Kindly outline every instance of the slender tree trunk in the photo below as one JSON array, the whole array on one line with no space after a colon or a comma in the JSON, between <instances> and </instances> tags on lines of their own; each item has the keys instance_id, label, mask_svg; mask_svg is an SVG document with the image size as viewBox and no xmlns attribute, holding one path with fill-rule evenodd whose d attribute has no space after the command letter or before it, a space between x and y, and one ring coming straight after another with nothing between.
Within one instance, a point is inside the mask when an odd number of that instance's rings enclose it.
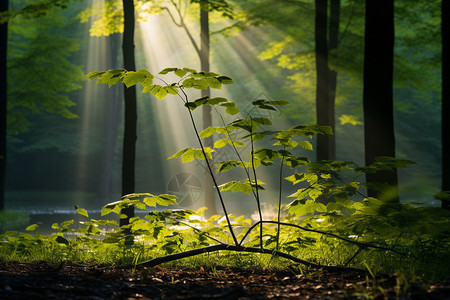
<instances>
[{"instance_id":1,"label":"slender tree trunk","mask_svg":"<svg viewBox=\"0 0 450 300\"><path fill-rule=\"evenodd\" d=\"M209 11L207 7L201 7L200 12L200 25L201 29L200 38L200 58L201 70L206 72L210 72L210 47L209 24ZM210 175L206 170L204 179L205 187L205 205L208 209L207 214L211 216L217 213L215 202L215 193L213 180ZM206 105L202 109L203 117L203 127L206 128L212 126L212 122L211 107ZM213 144L213 138L212 136L205 139L205 146L212 148ZM210 96L210 88L201 91L201 96Z\"/></svg>"},{"instance_id":2,"label":"slender tree trunk","mask_svg":"<svg viewBox=\"0 0 450 300\"><path fill-rule=\"evenodd\" d=\"M328 136L329 149L330 153L329 159L332 160L336 159L336 149L335 142L336 138L335 125L335 104L337 85L337 72L328 68L329 72L329 111L328 120L334 134ZM338 45L339 32L340 16L340 10L341 0L330 0L330 14L329 31L329 35L328 39L329 41L328 48L329 52L337 49Z\"/></svg>"},{"instance_id":3,"label":"slender tree trunk","mask_svg":"<svg viewBox=\"0 0 450 300\"><path fill-rule=\"evenodd\" d=\"M442 191L450 191L450 116L450 61L449 57L450 53L450 21L449 23L450 15L450 0L442 0L441 5L441 9L442 19L441 23L442 37ZM450 201L443 200L442 203L442 208L450 209Z\"/></svg>"},{"instance_id":4,"label":"slender tree trunk","mask_svg":"<svg viewBox=\"0 0 450 300\"><path fill-rule=\"evenodd\" d=\"M327 0L315 0L315 44L317 84L316 85L316 107L317 125L326 126L331 126L330 115L334 113L330 111L330 100L328 58L327 22ZM335 145L331 141L330 136L324 135L318 135L317 140L317 160L327 160L332 159L332 151L331 147Z\"/></svg>"},{"instance_id":5,"label":"slender tree trunk","mask_svg":"<svg viewBox=\"0 0 450 300\"><path fill-rule=\"evenodd\" d=\"M125 109L123 150L122 171L122 195L126 195L135 192L135 146L137 138L136 128L137 120L136 88L133 86L129 88L124 88ZM122 47L123 51L124 69L131 71L135 71L134 38L135 19L134 12L134 5L133 0L123 0L124 18L124 25L123 42ZM133 206L123 209L122 213L127 215L128 218L120 220L120 225L123 226L129 223L129 218L134 217L134 208Z\"/></svg>"},{"instance_id":6,"label":"slender tree trunk","mask_svg":"<svg viewBox=\"0 0 450 300\"><path fill-rule=\"evenodd\" d=\"M5 206L5 191L6 159L6 147L7 125L7 55L8 27L6 22L0 25L0 211L4 210ZM2 0L0 4L0 12L8 11L8 0Z\"/></svg>"},{"instance_id":7,"label":"slender tree trunk","mask_svg":"<svg viewBox=\"0 0 450 300\"><path fill-rule=\"evenodd\" d=\"M101 206L112 201L111 196L113 179L114 157L121 116L122 106L122 98L120 94L122 86L117 85L106 88L104 96L103 138L102 148L100 160L100 176L97 193L98 205ZM106 37L108 47L104 69L119 69L119 60L118 58L121 40L121 34L117 33Z\"/></svg>"},{"instance_id":8,"label":"slender tree trunk","mask_svg":"<svg viewBox=\"0 0 450 300\"><path fill-rule=\"evenodd\" d=\"M394 41L394 0L366 0L365 42L364 57L364 79L363 98L365 145L365 161L366 165L373 163L378 156L384 156L395 157L395 142L393 112L393 63ZM366 180L368 184L379 182L387 183L396 189L398 183L396 170L391 171L381 171L374 174L366 174ZM368 188L368 195L372 197L378 197L382 194L372 188ZM399 202L397 189L386 201L395 202Z\"/></svg>"}]
</instances>

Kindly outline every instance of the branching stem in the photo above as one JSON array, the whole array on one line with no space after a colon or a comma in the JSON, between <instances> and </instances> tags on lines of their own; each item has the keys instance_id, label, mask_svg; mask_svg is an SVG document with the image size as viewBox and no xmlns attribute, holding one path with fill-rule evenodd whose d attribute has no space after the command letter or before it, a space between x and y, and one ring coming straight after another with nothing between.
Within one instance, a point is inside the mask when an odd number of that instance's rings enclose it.
<instances>
[{"instance_id":1,"label":"branching stem","mask_svg":"<svg viewBox=\"0 0 450 300\"><path fill-rule=\"evenodd\" d=\"M279 251L274 250L264 249L253 247L245 247L234 245L221 244L217 245L209 246L203 248L199 248L188 251L160 257L138 264L139 267L152 267L164 263L201 254L224 250L241 252L258 253L270 254L282 257L307 266L314 268L327 270L332 271L353 271L365 273L367 272L366 270L355 268L343 266L330 266L313 263Z\"/></svg>"}]
</instances>

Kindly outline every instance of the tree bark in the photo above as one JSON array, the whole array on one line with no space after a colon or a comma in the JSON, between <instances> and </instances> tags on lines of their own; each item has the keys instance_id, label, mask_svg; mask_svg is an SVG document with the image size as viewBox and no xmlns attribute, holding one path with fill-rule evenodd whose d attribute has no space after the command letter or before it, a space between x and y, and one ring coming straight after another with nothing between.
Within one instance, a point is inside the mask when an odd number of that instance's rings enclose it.
<instances>
[{"instance_id":1,"label":"tree bark","mask_svg":"<svg viewBox=\"0 0 450 300\"><path fill-rule=\"evenodd\" d=\"M366 10L365 31L363 95L365 156L365 163L368 165L374 162L376 157L383 156L395 157L395 142L393 112L393 71L394 33L394 0L366 0ZM399 202L397 187L397 173L395 168L393 171L380 171L374 174L366 174L366 179L367 183L387 183L395 189L389 198L384 200L391 202ZM372 197L378 197L382 195L377 189L368 188L368 195Z\"/></svg>"},{"instance_id":2,"label":"tree bark","mask_svg":"<svg viewBox=\"0 0 450 300\"><path fill-rule=\"evenodd\" d=\"M7 52L8 30L8 23L6 22L0 25L0 211L3 211L5 208L5 188L6 166L6 148L7 126ZM0 4L0 12L8 11L8 0L3 0Z\"/></svg>"},{"instance_id":3,"label":"tree bark","mask_svg":"<svg viewBox=\"0 0 450 300\"><path fill-rule=\"evenodd\" d=\"M450 191L450 122L449 118L450 114L450 61L449 57L450 47L450 32L449 28L450 8L450 1L446 0L442 0L441 5L441 9L442 19L441 23L442 37L442 126L442 191ZM442 207L446 209L450 209L450 201L442 200Z\"/></svg>"},{"instance_id":4,"label":"tree bark","mask_svg":"<svg viewBox=\"0 0 450 300\"><path fill-rule=\"evenodd\" d=\"M330 111L330 100L328 58L327 24L327 0L315 0L315 45L316 67L316 78L317 82L316 87L316 111L317 125L326 126L331 126L330 116L335 112ZM334 145L329 135L318 135L317 140L316 153L317 151L317 160L328 160L333 159L332 156Z\"/></svg>"},{"instance_id":5,"label":"tree bark","mask_svg":"<svg viewBox=\"0 0 450 300\"><path fill-rule=\"evenodd\" d=\"M129 88L124 88L125 109L123 150L122 171L122 195L134 193L135 189L135 146L137 138L136 128L137 120L136 86L133 86ZM124 68L129 71L136 71L134 48L134 30L135 26L134 5L133 0L123 0L124 18L124 25L123 42L122 46L123 52ZM120 219L120 226L129 224L129 218L134 217L134 207L131 206L122 210L122 214L126 214L128 218Z\"/></svg>"},{"instance_id":6,"label":"tree bark","mask_svg":"<svg viewBox=\"0 0 450 300\"><path fill-rule=\"evenodd\" d=\"M210 72L210 47L209 24L209 11L208 7L200 7L200 25L201 29L200 38L200 63L201 71ZM215 202L215 193L213 181L208 171L206 169L204 178L205 188L204 186L205 194L205 205L208 209L206 213L210 216L217 214ZM212 122L211 107L207 105L204 105L202 110L203 126L205 128L212 126ZM213 137L211 136L205 139L205 146L213 148ZM201 91L201 97L210 96L210 88Z\"/></svg>"}]
</instances>

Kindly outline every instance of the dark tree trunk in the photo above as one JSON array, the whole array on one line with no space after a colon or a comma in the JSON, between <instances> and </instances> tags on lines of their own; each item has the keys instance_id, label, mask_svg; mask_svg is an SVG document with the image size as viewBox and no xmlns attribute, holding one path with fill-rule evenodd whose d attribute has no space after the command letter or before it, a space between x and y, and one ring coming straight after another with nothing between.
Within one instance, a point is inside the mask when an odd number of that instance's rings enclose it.
<instances>
[{"instance_id":1,"label":"dark tree trunk","mask_svg":"<svg viewBox=\"0 0 450 300\"><path fill-rule=\"evenodd\" d=\"M6 22L0 25L0 211L4 210L5 206L5 186L6 164L6 147L7 125L7 55L8 23ZM0 12L8 11L8 0L2 0L0 4Z\"/></svg>"},{"instance_id":2,"label":"dark tree trunk","mask_svg":"<svg viewBox=\"0 0 450 300\"><path fill-rule=\"evenodd\" d=\"M330 111L330 101L328 57L327 20L327 0L315 0L315 45L316 67L316 78L317 82L316 87L316 111L317 125L326 126L331 126L331 122L330 118L334 111ZM333 159L332 155L334 148L334 144L332 141L332 137L327 135L318 135L317 140L316 153L317 151L317 160L328 160Z\"/></svg>"},{"instance_id":3,"label":"dark tree trunk","mask_svg":"<svg viewBox=\"0 0 450 300\"><path fill-rule=\"evenodd\" d=\"M335 103L337 84L337 72L329 69L329 103L328 101L329 109L329 126L331 126L334 135L328 135L328 141L329 145L328 146L330 154L329 159L332 160L336 159L336 151L335 142L336 138L335 125ZM340 16L340 10L341 0L330 0L330 11L329 34L329 40L328 49L330 53L333 50L337 49L338 45L339 32Z\"/></svg>"},{"instance_id":4,"label":"dark tree trunk","mask_svg":"<svg viewBox=\"0 0 450 300\"><path fill-rule=\"evenodd\" d=\"M113 187L112 186L114 174L114 158L118 133L120 124L122 107L122 97L119 95L123 86L117 85L106 87L104 98L104 108L103 125L102 148L100 160L100 168L99 172L101 177L99 181L97 193L98 205L101 206L112 201L111 196ZM121 34L116 33L112 35L105 37L108 47L108 52L105 56L105 65L103 69L119 69L119 58L118 60L121 38Z\"/></svg>"},{"instance_id":5,"label":"dark tree trunk","mask_svg":"<svg viewBox=\"0 0 450 300\"><path fill-rule=\"evenodd\" d=\"M376 157L383 156L395 157L395 142L393 112L393 63L394 41L394 0L366 0L365 42L364 55L364 84L363 95L365 155L365 163L368 165L374 162ZM395 169L392 171L381 171L374 174L366 174L366 179L367 183L371 183L380 182L390 184L393 188L397 188L397 173ZM384 200L392 202L399 202L398 193L396 189L394 193L390 198ZM379 197L381 194L377 190L369 188L368 195L372 197Z\"/></svg>"},{"instance_id":6,"label":"dark tree trunk","mask_svg":"<svg viewBox=\"0 0 450 300\"><path fill-rule=\"evenodd\" d=\"M135 192L135 146L137 138L136 128L137 120L136 86L133 86L129 88L124 88L125 109L123 150L122 171L122 195L126 195ZM133 0L123 0L124 18L124 25L123 42L122 47L123 51L124 69L131 71L135 71L134 38L135 19L134 12L134 5ZM122 213L127 215L128 218L120 220L120 225L123 226L129 223L129 218L134 217L134 208L133 206L123 209Z\"/></svg>"},{"instance_id":7,"label":"dark tree trunk","mask_svg":"<svg viewBox=\"0 0 450 300\"><path fill-rule=\"evenodd\" d=\"M201 71L210 72L210 47L209 24L209 11L207 7L200 8L200 24L201 28L200 39L200 57ZM206 213L210 216L217 213L215 203L215 195L214 184L212 179L208 171L206 171L204 179L205 187L204 186L205 194L205 205L208 209ZM203 117L203 127L206 128L212 126L212 122L211 107L206 105L202 109ZM205 146L212 148L213 144L213 138L212 136L205 139ZM210 96L210 88L201 91L201 96Z\"/></svg>"},{"instance_id":8,"label":"dark tree trunk","mask_svg":"<svg viewBox=\"0 0 450 300\"><path fill-rule=\"evenodd\" d=\"M449 28L450 10L450 1L446 0L442 0L441 7L442 21L441 25L442 35L442 158L442 191L450 191L450 122L449 118L450 114L450 61L449 57L450 53L450 32ZM442 203L442 208L450 209L450 201L443 200Z\"/></svg>"}]
</instances>

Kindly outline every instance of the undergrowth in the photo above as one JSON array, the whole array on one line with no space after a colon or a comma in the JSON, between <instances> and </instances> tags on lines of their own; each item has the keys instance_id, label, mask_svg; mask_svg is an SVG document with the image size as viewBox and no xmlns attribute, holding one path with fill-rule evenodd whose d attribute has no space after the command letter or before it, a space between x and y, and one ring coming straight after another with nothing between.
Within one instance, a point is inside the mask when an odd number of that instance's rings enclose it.
<instances>
[{"instance_id":1,"label":"undergrowth","mask_svg":"<svg viewBox=\"0 0 450 300\"><path fill-rule=\"evenodd\" d=\"M301 154L312 149L311 138L318 134L332 134L329 127L299 125L283 130L273 127L271 120L254 113L260 110L274 110L288 102L257 99L247 113L241 113L234 103L222 97L203 97L190 102L186 89L221 88L222 84L232 83L232 79L226 76L187 69L169 68L162 71L160 75L172 73L179 79L171 84L143 69L135 72L120 70L95 72L88 75L90 79L98 78L98 83L116 84L122 82L128 87L141 83L144 87L143 92L150 92L161 100L171 93L182 101L192 121L193 131L199 142L199 148L188 147L172 155L168 159L181 158L183 164L202 159L210 171L224 214L204 217L205 208L195 211L188 209L161 209L178 204L176 196L166 194L158 195L147 193L125 195L121 200L104 206L100 215L116 214L118 219L127 218L129 224L120 227L116 220L90 219L86 209L75 206L75 211L89 219L77 223L73 220L52 224L52 235L38 235L36 224L28 226L25 232L8 231L0 235L0 260L28 262L45 261L52 263L70 262L107 265L131 266L135 268L162 264L167 267L214 268L225 266L229 267L279 270L294 266L301 271L310 269L367 270L374 274L414 274L421 277L449 278L450 214L447 210L434 207L425 207L418 203L393 203L389 197L389 187L382 184L365 183L358 180L364 174L408 166L413 162L380 156L371 166L360 166L350 161L311 161ZM228 212L223 198L231 192L247 193L253 199L260 218L255 221ZM212 105L223 125L209 127L200 132L193 118L193 111L204 105ZM267 189L280 190L275 217L266 220L262 214L263 193ZM269 187L259 179L258 170L267 166L279 166L280 185ZM291 203L285 204L281 191L287 184L295 186L298 190L289 196ZM130 207L149 212L143 217L129 217L121 212ZM215 161L215 155L227 147L235 160ZM220 183L214 171L219 172L232 172L234 180ZM368 187L379 190L379 198L367 197L363 194ZM205 146L202 140L213 136L216 141L212 147ZM291 175L282 178L283 171L290 170ZM232 120L227 123L225 115L232 116ZM155 84L153 80L161 80L162 85Z\"/></svg>"}]
</instances>

